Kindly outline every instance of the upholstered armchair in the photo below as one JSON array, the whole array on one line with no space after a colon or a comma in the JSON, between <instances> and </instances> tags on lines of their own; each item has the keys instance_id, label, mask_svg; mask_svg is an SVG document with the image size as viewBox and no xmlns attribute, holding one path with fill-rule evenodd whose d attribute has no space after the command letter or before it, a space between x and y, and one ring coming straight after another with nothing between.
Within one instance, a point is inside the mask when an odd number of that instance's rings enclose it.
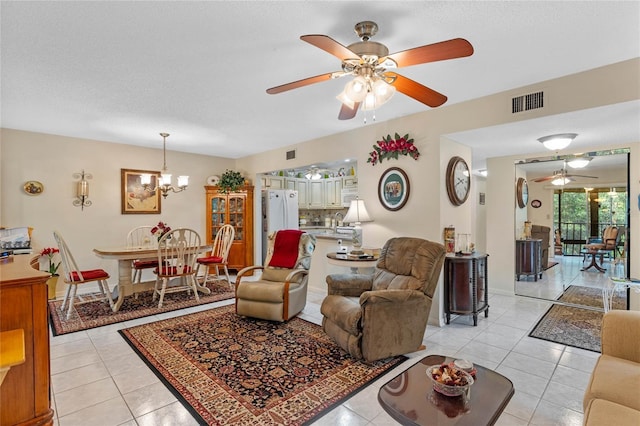
<instances>
[{"instance_id":1,"label":"upholstered armchair","mask_svg":"<svg viewBox=\"0 0 640 426\"><path fill-rule=\"evenodd\" d=\"M531 234L532 239L542 239L541 248L541 260L542 268L546 270L548 266L549 253L550 241L550 234L551 228L546 226L536 225L532 225Z\"/></svg>"},{"instance_id":2,"label":"upholstered armchair","mask_svg":"<svg viewBox=\"0 0 640 426\"><path fill-rule=\"evenodd\" d=\"M281 322L286 321L298 314L306 305L308 274L311 261L311 256L315 247L315 237L307 233L296 230L281 230L271 233L268 237L268 247L264 266L257 265L244 268L238 272L235 287L236 298L235 299L236 313L240 315ZM250 272L262 269L262 274L258 280L245 279Z\"/></svg>"},{"instance_id":3,"label":"upholstered armchair","mask_svg":"<svg viewBox=\"0 0 640 426\"><path fill-rule=\"evenodd\" d=\"M328 294L321 306L323 331L353 357L371 362L377 360L418 350L422 344L432 302L444 261L445 249L441 244L418 238L400 237L391 239L384 245L373 274L334 274L327 276Z\"/></svg>"},{"instance_id":4,"label":"upholstered armchair","mask_svg":"<svg viewBox=\"0 0 640 426\"><path fill-rule=\"evenodd\" d=\"M587 250L606 250L613 251L614 258L616 254L616 246L620 240L619 229L615 226L607 226L603 231L602 239L599 241L588 242L586 246Z\"/></svg>"}]
</instances>

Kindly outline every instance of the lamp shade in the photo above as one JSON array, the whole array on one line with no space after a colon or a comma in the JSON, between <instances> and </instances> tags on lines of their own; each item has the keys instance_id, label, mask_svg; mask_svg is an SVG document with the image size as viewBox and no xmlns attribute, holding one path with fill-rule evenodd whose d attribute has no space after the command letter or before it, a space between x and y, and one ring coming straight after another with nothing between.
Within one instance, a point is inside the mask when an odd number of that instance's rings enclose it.
<instances>
[{"instance_id":1,"label":"lamp shade","mask_svg":"<svg viewBox=\"0 0 640 426\"><path fill-rule=\"evenodd\" d=\"M551 135L539 138L538 141L542 143L547 149L557 151L566 148L575 138L578 135L574 133L566 133L560 134Z\"/></svg>"},{"instance_id":2,"label":"lamp shade","mask_svg":"<svg viewBox=\"0 0 640 426\"><path fill-rule=\"evenodd\" d=\"M367 82L363 77L359 76L346 84L344 90L345 95L351 100L355 102L360 102L364 100L366 96L367 92Z\"/></svg>"},{"instance_id":3,"label":"lamp shade","mask_svg":"<svg viewBox=\"0 0 640 426\"><path fill-rule=\"evenodd\" d=\"M369 222L373 220L369 214L364 203L364 200L361 199L351 200L350 206L346 215L343 220L344 222L351 223L356 223Z\"/></svg>"}]
</instances>

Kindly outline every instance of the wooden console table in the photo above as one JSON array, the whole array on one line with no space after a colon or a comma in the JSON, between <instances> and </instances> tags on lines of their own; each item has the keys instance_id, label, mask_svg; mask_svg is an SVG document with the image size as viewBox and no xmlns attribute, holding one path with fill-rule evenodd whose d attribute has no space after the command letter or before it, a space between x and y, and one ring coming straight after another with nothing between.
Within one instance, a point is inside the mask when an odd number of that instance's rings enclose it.
<instances>
[{"instance_id":1,"label":"wooden console table","mask_svg":"<svg viewBox=\"0 0 640 426\"><path fill-rule=\"evenodd\" d=\"M520 275L529 276L534 276L534 281L542 278L543 269L542 268L541 249L542 239L525 239L523 240L516 240L516 280L520 280Z\"/></svg>"},{"instance_id":2,"label":"wooden console table","mask_svg":"<svg viewBox=\"0 0 640 426\"><path fill-rule=\"evenodd\" d=\"M484 312L488 318L488 307L487 254L474 253L469 255L446 255L444 265L444 301L446 317L446 323L449 324L451 314L473 315L474 326L477 326L477 318L479 313Z\"/></svg>"},{"instance_id":3,"label":"wooden console table","mask_svg":"<svg viewBox=\"0 0 640 426\"><path fill-rule=\"evenodd\" d=\"M30 266L30 255L17 255L0 262L0 332L18 329L24 330L24 363L14 366L8 371L0 389L0 425L52 425L54 412L51 408L50 391L50 363L48 317L48 291L46 282L50 275L46 272L35 270Z\"/></svg>"}]
</instances>

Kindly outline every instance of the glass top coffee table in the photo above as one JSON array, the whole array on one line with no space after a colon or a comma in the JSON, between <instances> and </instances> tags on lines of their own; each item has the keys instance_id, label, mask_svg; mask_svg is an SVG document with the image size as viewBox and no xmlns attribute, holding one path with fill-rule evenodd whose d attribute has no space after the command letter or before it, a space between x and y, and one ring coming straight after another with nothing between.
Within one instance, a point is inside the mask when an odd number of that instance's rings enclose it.
<instances>
[{"instance_id":1,"label":"glass top coffee table","mask_svg":"<svg viewBox=\"0 0 640 426\"><path fill-rule=\"evenodd\" d=\"M495 371L476 365L475 383L471 386L470 397L467 401L464 396L449 397L440 394L433 390L432 384L426 376L426 367L439 364L453 362L454 358L437 355L431 355L422 359L413 366L400 374L381 387L378 394L378 400L387 413L403 425L468 425L473 426L494 424L514 394L513 382Z\"/></svg>"}]
</instances>

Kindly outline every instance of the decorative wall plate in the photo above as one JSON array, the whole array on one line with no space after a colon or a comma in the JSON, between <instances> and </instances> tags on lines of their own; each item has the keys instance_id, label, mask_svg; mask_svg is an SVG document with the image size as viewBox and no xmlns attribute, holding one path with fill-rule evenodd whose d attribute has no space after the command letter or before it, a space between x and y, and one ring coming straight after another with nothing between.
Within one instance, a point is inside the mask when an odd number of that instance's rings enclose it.
<instances>
[{"instance_id":1,"label":"decorative wall plate","mask_svg":"<svg viewBox=\"0 0 640 426\"><path fill-rule=\"evenodd\" d=\"M537 208L541 207L542 203L540 200L536 199L533 199L530 204L533 208Z\"/></svg>"},{"instance_id":2,"label":"decorative wall plate","mask_svg":"<svg viewBox=\"0 0 640 426\"><path fill-rule=\"evenodd\" d=\"M207 177L207 185L214 186L218 185L219 181L220 181L220 177L216 175L212 175L212 176Z\"/></svg>"},{"instance_id":3,"label":"decorative wall plate","mask_svg":"<svg viewBox=\"0 0 640 426\"><path fill-rule=\"evenodd\" d=\"M39 195L44 191L44 187L42 183L38 181L28 181L23 185L23 189L26 194L34 196Z\"/></svg>"}]
</instances>

